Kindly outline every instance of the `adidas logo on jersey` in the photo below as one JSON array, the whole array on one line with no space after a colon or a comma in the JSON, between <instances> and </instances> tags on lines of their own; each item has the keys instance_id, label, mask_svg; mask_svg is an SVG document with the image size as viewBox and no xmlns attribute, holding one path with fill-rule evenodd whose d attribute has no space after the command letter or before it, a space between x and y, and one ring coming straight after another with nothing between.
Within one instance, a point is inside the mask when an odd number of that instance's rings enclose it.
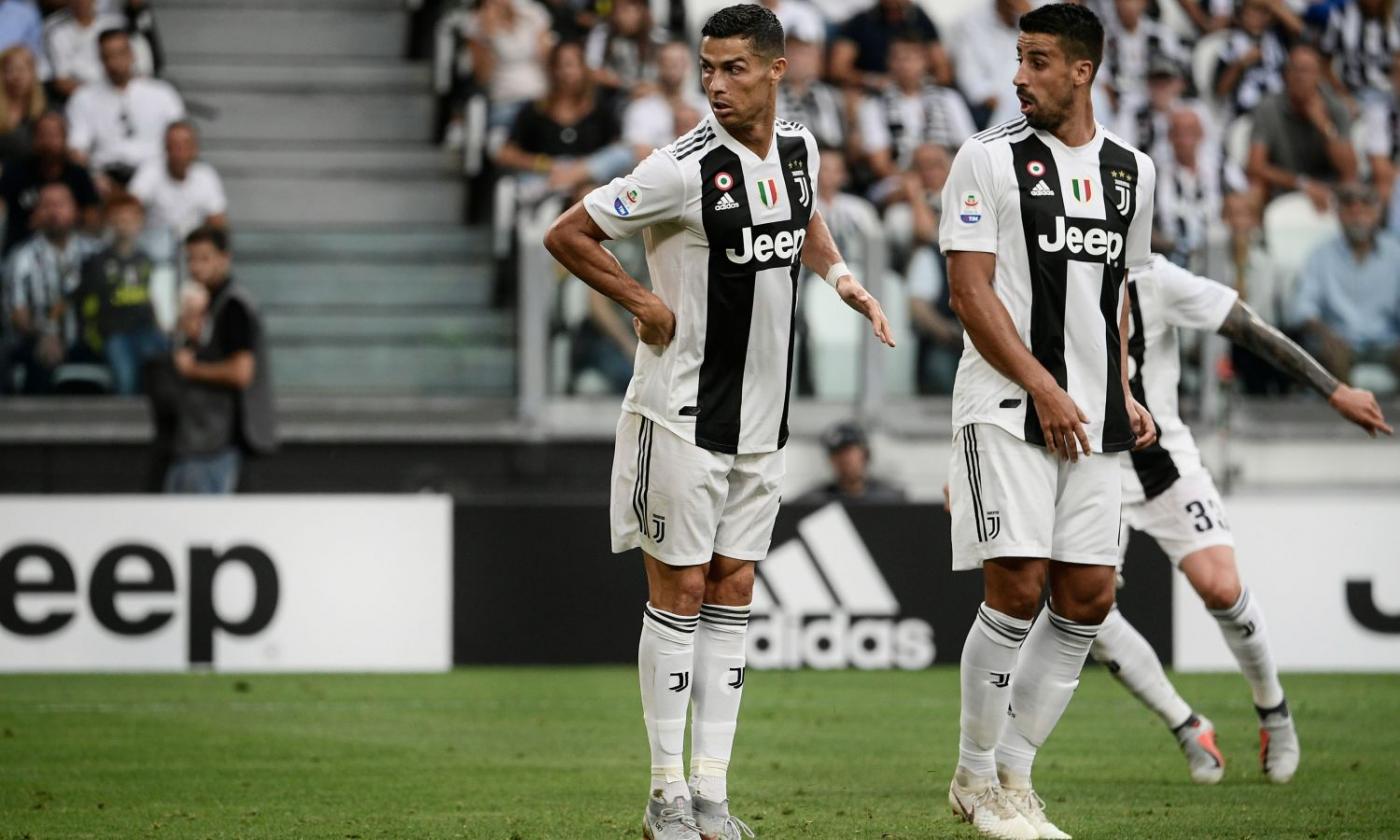
<instances>
[{"instance_id":1,"label":"adidas logo on jersey","mask_svg":"<svg viewBox=\"0 0 1400 840\"><path fill-rule=\"evenodd\" d=\"M719 211L738 208L741 205L728 193L724 193L715 205L714 210Z\"/></svg>"},{"instance_id":2,"label":"adidas logo on jersey","mask_svg":"<svg viewBox=\"0 0 1400 840\"><path fill-rule=\"evenodd\" d=\"M1030 192L1030 195L1034 197L1053 197L1056 193L1048 186L1044 180L1040 180Z\"/></svg>"},{"instance_id":3,"label":"adidas logo on jersey","mask_svg":"<svg viewBox=\"0 0 1400 840\"><path fill-rule=\"evenodd\" d=\"M841 503L832 502L799 522L797 537L774 548L758 568L748 639L748 666L761 669L809 667L823 669L854 667L866 669L923 669L932 664L935 654L933 628L920 618L900 618L900 606Z\"/></svg>"}]
</instances>

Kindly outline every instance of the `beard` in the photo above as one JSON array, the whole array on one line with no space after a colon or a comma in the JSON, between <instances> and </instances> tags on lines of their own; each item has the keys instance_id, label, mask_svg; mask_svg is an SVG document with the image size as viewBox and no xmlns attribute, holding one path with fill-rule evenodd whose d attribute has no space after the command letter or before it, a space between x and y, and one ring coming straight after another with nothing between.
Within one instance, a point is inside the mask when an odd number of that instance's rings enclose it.
<instances>
[{"instance_id":1,"label":"beard","mask_svg":"<svg viewBox=\"0 0 1400 840\"><path fill-rule=\"evenodd\" d=\"M1052 132L1061 126L1065 120L1068 108L1055 108L1039 100L1034 100L1034 111L1026 115L1026 122L1033 129Z\"/></svg>"}]
</instances>

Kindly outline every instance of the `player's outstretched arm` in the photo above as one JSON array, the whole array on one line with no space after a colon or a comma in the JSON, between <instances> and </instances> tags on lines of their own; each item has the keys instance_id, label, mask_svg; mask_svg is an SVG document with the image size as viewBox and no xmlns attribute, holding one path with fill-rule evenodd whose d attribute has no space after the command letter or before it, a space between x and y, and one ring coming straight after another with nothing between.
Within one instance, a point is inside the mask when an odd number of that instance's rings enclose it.
<instances>
[{"instance_id":1,"label":"player's outstretched arm","mask_svg":"<svg viewBox=\"0 0 1400 840\"><path fill-rule=\"evenodd\" d=\"M641 341L649 345L666 346L672 340L675 330L675 315L660 298L627 274L617 260L601 243L609 238L583 207L583 203L577 203L558 218L545 235L544 245L564 268L599 292L615 301L634 315L634 326Z\"/></svg>"},{"instance_id":2,"label":"player's outstretched arm","mask_svg":"<svg viewBox=\"0 0 1400 840\"><path fill-rule=\"evenodd\" d=\"M1080 452L1092 454L1084 425L1089 419L1023 343L1007 310L993 289L996 255L990 252L953 250L947 253L951 305L979 353L997 370L1022 387L1035 402L1047 450L1075 462Z\"/></svg>"},{"instance_id":3,"label":"player's outstretched arm","mask_svg":"<svg viewBox=\"0 0 1400 840\"><path fill-rule=\"evenodd\" d=\"M802 257L805 266L830 283L835 279L834 286L844 303L870 320L876 338L889 347L896 346L890 325L877 299L872 295L848 272L843 272L836 279L830 276L832 269L844 264L833 237L819 212L814 212L808 225Z\"/></svg>"},{"instance_id":4,"label":"player's outstretched arm","mask_svg":"<svg viewBox=\"0 0 1400 840\"><path fill-rule=\"evenodd\" d=\"M1342 383L1313 357L1275 327L1263 320L1249 305L1237 299L1218 331L1222 336L1247 349L1296 380L1307 385L1324 397L1341 416L1359 426L1374 438L1378 433L1393 434L1373 394L1367 390L1354 388Z\"/></svg>"}]
</instances>

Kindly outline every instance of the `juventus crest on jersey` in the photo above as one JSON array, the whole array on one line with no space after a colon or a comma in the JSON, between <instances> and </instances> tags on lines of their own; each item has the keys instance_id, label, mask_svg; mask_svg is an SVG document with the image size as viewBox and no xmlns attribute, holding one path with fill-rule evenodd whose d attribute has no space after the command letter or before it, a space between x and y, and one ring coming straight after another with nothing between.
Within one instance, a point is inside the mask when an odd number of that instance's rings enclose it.
<instances>
[{"instance_id":1,"label":"juventus crest on jersey","mask_svg":"<svg viewBox=\"0 0 1400 840\"><path fill-rule=\"evenodd\" d=\"M1155 178L1152 160L1097 124L1093 140L1077 148L1068 147L1050 133L1032 129L1022 117L975 135L961 147L944 188L940 240L943 251L976 251L996 254L994 288L1026 346L1088 417L1085 429L1094 451L1127 451L1135 443L1121 383L1119 317L1126 268L1148 262ZM967 337L954 388L954 425L993 424L1030 443L1045 445L1035 404L1023 389L992 367Z\"/></svg>"},{"instance_id":2,"label":"juventus crest on jersey","mask_svg":"<svg viewBox=\"0 0 1400 840\"><path fill-rule=\"evenodd\" d=\"M675 339L665 349L640 344L623 409L643 415L698 446L722 453L746 454L775 451L785 444L794 347L793 334L802 250L816 192L819 158L815 139L804 126L778 119L767 156L762 158L730 136L711 114L693 130L650 156L631 173L591 192L584 200L585 210L609 237L622 238L642 231L654 290L676 315Z\"/></svg>"}]
</instances>

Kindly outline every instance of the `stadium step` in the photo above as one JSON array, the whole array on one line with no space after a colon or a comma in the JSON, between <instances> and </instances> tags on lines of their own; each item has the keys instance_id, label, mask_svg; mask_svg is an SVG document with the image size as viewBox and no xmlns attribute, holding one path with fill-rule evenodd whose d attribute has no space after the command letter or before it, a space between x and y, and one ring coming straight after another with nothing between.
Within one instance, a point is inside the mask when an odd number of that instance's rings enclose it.
<instances>
[{"instance_id":1,"label":"stadium step","mask_svg":"<svg viewBox=\"0 0 1400 840\"><path fill-rule=\"evenodd\" d=\"M392 58L401 55L407 38L408 16L401 8L366 2L285 3L278 0L232 3L218 0L162 2L158 11L162 40L171 46L171 60L179 62L189 55L206 59L218 57L333 56L356 58L379 57Z\"/></svg>"},{"instance_id":2,"label":"stadium step","mask_svg":"<svg viewBox=\"0 0 1400 840\"><path fill-rule=\"evenodd\" d=\"M491 273L485 269L448 264L349 264L342 262L255 262L244 258L239 252L236 256L236 274L269 312L281 306L304 307L333 304L372 307L401 305L436 306L449 310L486 306L492 297Z\"/></svg>"},{"instance_id":3,"label":"stadium step","mask_svg":"<svg viewBox=\"0 0 1400 840\"><path fill-rule=\"evenodd\" d=\"M443 177L454 177L460 164L459 156L430 145L409 145L381 142L329 144L321 143L263 143L255 141L216 141L203 144L202 156L226 177L236 174L255 175L319 173L328 176L351 174L379 176L420 173L435 173Z\"/></svg>"},{"instance_id":4,"label":"stadium step","mask_svg":"<svg viewBox=\"0 0 1400 840\"><path fill-rule=\"evenodd\" d=\"M404 91L420 93L431 87L431 68L425 62L409 63L393 60L331 60L323 59L300 60L291 56L258 62L218 60L188 56L165 65L162 76L185 92L220 89L287 91L315 89L337 89L355 92L374 91Z\"/></svg>"},{"instance_id":5,"label":"stadium step","mask_svg":"<svg viewBox=\"0 0 1400 840\"><path fill-rule=\"evenodd\" d=\"M193 85L183 88L187 101L209 111L211 118L199 120L202 134L210 140L308 141L341 141L351 138L361 141L389 141L407 144L427 144L433 142L434 100L426 88L416 94L404 92L350 92L325 89L300 92L206 89Z\"/></svg>"},{"instance_id":6,"label":"stadium step","mask_svg":"<svg viewBox=\"0 0 1400 840\"><path fill-rule=\"evenodd\" d=\"M464 348L450 345L414 344L330 344L308 345L296 342L286 342L274 337L270 340L273 376L277 391L280 395L470 395L476 397L501 397L511 395L514 385L514 353L507 347Z\"/></svg>"},{"instance_id":7,"label":"stadium step","mask_svg":"<svg viewBox=\"0 0 1400 840\"><path fill-rule=\"evenodd\" d=\"M329 177L324 175L296 176L282 174L263 177L238 175L226 176L224 180L231 207L230 216L235 224L262 227L276 226L379 225L389 222L402 225L433 224L461 217L465 199L465 187L460 181L438 177Z\"/></svg>"},{"instance_id":8,"label":"stadium step","mask_svg":"<svg viewBox=\"0 0 1400 840\"><path fill-rule=\"evenodd\" d=\"M371 342L390 344L439 344L463 347L508 342L514 334L514 319L509 313L486 309L447 314L435 307L376 307L373 312L364 312L353 306L317 304L303 308L280 307L266 317L268 335L286 344L357 344Z\"/></svg>"}]
</instances>

